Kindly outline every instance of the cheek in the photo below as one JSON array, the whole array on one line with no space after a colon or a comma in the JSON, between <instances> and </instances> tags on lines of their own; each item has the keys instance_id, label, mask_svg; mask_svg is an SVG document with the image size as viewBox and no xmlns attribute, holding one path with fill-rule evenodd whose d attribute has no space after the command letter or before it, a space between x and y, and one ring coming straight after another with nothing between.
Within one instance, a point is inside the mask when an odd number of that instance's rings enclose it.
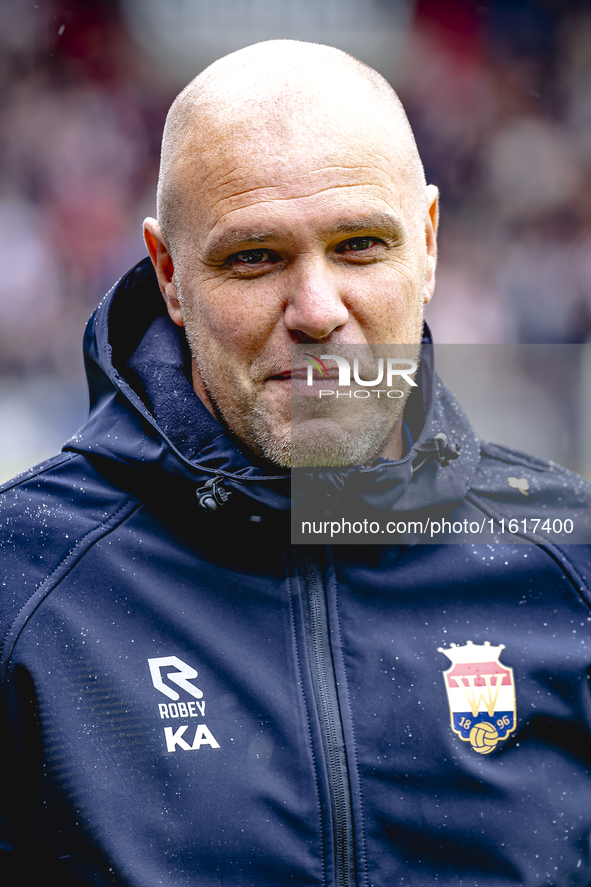
<instances>
[{"instance_id":1,"label":"cheek","mask_svg":"<svg viewBox=\"0 0 591 887\"><path fill-rule=\"evenodd\" d=\"M369 274L361 285L349 288L349 308L374 342L387 344L391 339L393 331L398 330L409 322L413 325L417 306L420 300L422 277L420 281L415 269L406 264L394 263L384 267L376 267L375 273Z\"/></svg>"},{"instance_id":2,"label":"cheek","mask_svg":"<svg viewBox=\"0 0 591 887\"><path fill-rule=\"evenodd\" d=\"M205 293L195 306L193 319L201 334L216 342L219 348L227 351L245 353L256 353L266 341L276 325L277 319L281 317L280 302L276 294L261 287L238 285L220 285Z\"/></svg>"}]
</instances>

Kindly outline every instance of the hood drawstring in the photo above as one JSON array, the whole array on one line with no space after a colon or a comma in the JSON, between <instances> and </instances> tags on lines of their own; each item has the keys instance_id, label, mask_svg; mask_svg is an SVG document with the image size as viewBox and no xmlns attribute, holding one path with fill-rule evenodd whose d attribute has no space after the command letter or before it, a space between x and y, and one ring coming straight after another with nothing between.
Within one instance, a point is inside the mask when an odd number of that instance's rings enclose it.
<instances>
[{"instance_id":1,"label":"hood drawstring","mask_svg":"<svg viewBox=\"0 0 591 887\"><path fill-rule=\"evenodd\" d=\"M449 444L446 433L440 432L424 444L416 447L417 454L424 454L424 458L417 464L417 458L411 468L411 477L415 476L426 464L434 458L443 468L459 457L460 446L456 444ZM224 477L218 476L209 480L195 491L200 506L209 512L215 512L219 506L225 504L232 493L224 488ZM329 472L325 471L320 473L321 485L328 498L334 497L330 510L325 513L329 515L337 502L343 490L345 483L345 475L350 472Z\"/></svg>"},{"instance_id":2,"label":"hood drawstring","mask_svg":"<svg viewBox=\"0 0 591 887\"><path fill-rule=\"evenodd\" d=\"M233 491L227 491L224 487L224 478L218 476L206 482L205 485L196 490L196 495L200 506L209 512L216 511L219 505L225 504Z\"/></svg>"},{"instance_id":3,"label":"hood drawstring","mask_svg":"<svg viewBox=\"0 0 591 887\"><path fill-rule=\"evenodd\" d=\"M415 447L417 453L425 454L425 458L417 464L416 459L411 469L411 476L414 477L422 467L434 457L441 466L446 467L453 460L458 459L460 452L460 446L456 444L450 444L445 433L439 432L433 438L422 445Z\"/></svg>"}]
</instances>

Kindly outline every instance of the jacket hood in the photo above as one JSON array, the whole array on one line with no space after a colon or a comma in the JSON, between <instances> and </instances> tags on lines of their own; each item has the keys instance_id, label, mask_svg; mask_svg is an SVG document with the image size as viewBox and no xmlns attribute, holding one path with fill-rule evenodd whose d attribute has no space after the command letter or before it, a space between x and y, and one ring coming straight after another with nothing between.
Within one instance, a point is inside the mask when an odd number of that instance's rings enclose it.
<instances>
[{"instance_id":1,"label":"jacket hood","mask_svg":"<svg viewBox=\"0 0 591 887\"><path fill-rule=\"evenodd\" d=\"M225 501L226 493L240 493L271 508L289 512L291 473L279 469L274 473L248 453L233 436L216 421L193 390L190 380L190 355L184 334L169 318L150 259L145 258L120 280L100 303L88 322L84 340L84 353L91 407L87 424L63 447L104 464L116 465L121 474L151 489L173 483L192 486L204 508ZM432 347L423 348L418 384L405 407L405 418L415 442L400 462L379 461L375 466L323 471L304 470L304 482L297 487L305 490L306 478L329 489L358 490L369 505L411 512L424 507L453 506L465 497L479 460L479 446L464 413L434 372ZM430 346L430 335L427 329L424 342Z\"/></svg>"}]
</instances>

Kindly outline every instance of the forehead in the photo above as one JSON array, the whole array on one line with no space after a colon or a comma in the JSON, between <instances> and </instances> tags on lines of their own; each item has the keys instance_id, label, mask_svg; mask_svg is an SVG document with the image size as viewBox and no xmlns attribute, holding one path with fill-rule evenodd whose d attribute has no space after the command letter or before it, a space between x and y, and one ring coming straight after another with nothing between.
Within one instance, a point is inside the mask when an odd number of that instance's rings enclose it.
<instances>
[{"instance_id":1,"label":"forehead","mask_svg":"<svg viewBox=\"0 0 591 887\"><path fill-rule=\"evenodd\" d=\"M404 161L404 146L398 134L377 122L370 128L367 113L345 119L334 111L324 116L314 107L309 114L261 116L256 123L239 119L232 128L224 121L211 121L210 136L205 142L201 134L192 132L179 159L180 179L183 183L181 203L187 222L207 233L223 222L237 226L255 213L262 220L275 221L281 217L286 224L320 221L330 212L360 214L394 211L404 216L406 199L413 186L412 176Z\"/></svg>"}]
</instances>

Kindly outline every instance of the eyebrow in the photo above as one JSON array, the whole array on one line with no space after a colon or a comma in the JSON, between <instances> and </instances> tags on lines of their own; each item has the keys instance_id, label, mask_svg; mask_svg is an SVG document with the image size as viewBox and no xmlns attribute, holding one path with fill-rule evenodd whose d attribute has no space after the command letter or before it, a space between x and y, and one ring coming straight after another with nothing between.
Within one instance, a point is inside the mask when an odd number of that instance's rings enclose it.
<instances>
[{"instance_id":1,"label":"eyebrow","mask_svg":"<svg viewBox=\"0 0 591 887\"><path fill-rule=\"evenodd\" d=\"M242 245L265 243L273 243L281 240L285 241L286 237L279 232L275 231L261 232L257 233L253 232L252 228L234 228L226 231L214 237L206 246L204 256L205 260L215 260L221 256L229 250L233 250Z\"/></svg>"},{"instance_id":2,"label":"eyebrow","mask_svg":"<svg viewBox=\"0 0 591 887\"><path fill-rule=\"evenodd\" d=\"M206 246L203 258L207 261L213 261L223 256L227 251L251 244L294 243L294 237L278 231L254 232L252 228L243 227L229 229L212 238ZM326 238L339 234L354 234L362 232L374 232L396 239L403 239L406 231L401 219L394 215L387 213L378 212L339 222L320 232Z\"/></svg>"},{"instance_id":3,"label":"eyebrow","mask_svg":"<svg viewBox=\"0 0 591 887\"><path fill-rule=\"evenodd\" d=\"M400 218L394 215L380 212L339 223L328 231L329 234L352 234L362 231L374 231L384 233L397 238L404 236L405 232L405 227Z\"/></svg>"}]
</instances>

